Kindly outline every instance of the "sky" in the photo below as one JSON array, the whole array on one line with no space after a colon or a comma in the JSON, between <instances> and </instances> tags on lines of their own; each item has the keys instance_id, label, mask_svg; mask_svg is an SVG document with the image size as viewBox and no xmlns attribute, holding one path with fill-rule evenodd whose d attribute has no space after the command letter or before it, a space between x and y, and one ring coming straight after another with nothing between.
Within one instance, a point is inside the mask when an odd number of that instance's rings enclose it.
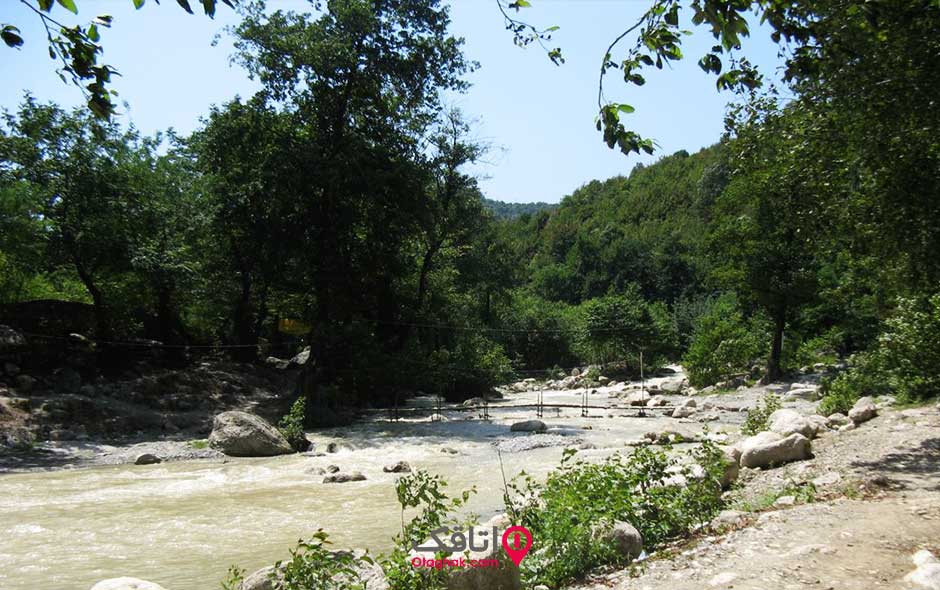
<instances>
[{"instance_id":1,"label":"sky","mask_svg":"<svg viewBox=\"0 0 940 590\"><path fill-rule=\"evenodd\" d=\"M709 33L700 30L683 42L686 59L663 71L649 73L644 87L626 86L613 70L604 87L608 99L632 104L637 111L627 117L628 127L656 140L659 149L654 156L625 155L606 147L595 127L599 65L609 43L636 20L649 3L645 0L531 0L532 6L520 12L520 17L540 27L559 26L550 45L561 47L567 63L555 67L538 46L516 48L494 0L450 0L453 35L465 38L464 53L481 67L467 77L472 85L466 94L445 96L448 105L460 108L474 123L474 136L491 147L484 162L473 169L487 198L514 202L557 201L589 181L628 173L639 162L647 163L681 149L691 152L720 140L726 103L734 96L716 91L713 77L702 72L695 62L714 43ZM215 18L186 14L171 0L157 4L151 0L135 12L131 0L78 0L78 18L56 6L51 15L67 23L89 21L102 12L114 16L113 28L102 30L103 57L99 61L115 67L121 74L111 86L119 92L119 120L148 134L171 127L183 134L196 130L211 107L237 96L248 97L260 88L239 66L230 64L232 45L224 27L238 22L235 13L221 4ZM0 86L0 107L14 110L28 90L38 99L72 107L83 102L79 89L60 80L49 57L41 20L16 0L0 0L0 22L18 25L26 42L18 51L0 46L3 82ZM749 58L770 74L778 67L777 49L759 26L745 45ZM307 0L268 0L271 7L304 11Z\"/></svg>"}]
</instances>

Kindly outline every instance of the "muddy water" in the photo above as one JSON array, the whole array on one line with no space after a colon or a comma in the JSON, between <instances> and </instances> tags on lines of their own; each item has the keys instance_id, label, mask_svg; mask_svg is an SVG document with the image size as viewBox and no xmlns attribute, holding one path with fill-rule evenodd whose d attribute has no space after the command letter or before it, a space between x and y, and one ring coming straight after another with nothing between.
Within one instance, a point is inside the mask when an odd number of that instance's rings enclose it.
<instances>
[{"instance_id":1,"label":"muddy water","mask_svg":"<svg viewBox=\"0 0 940 590\"><path fill-rule=\"evenodd\" d=\"M171 590L199 590L216 588L231 563L251 571L283 558L296 541L322 528L329 532L336 547L363 547L379 553L387 549L401 522L392 485L397 475L383 473L382 466L402 460L444 476L452 493L475 485L478 491L468 509L484 517L501 509L502 484L495 444L527 435L508 432L511 422L534 418L534 409L491 409L492 420L484 423L472 412L446 407L447 422L430 422L424 417L391 423L382 416L341 430L312 434L321 450L327 442L339 442L340 452L320 457L298 455L273 458L182 462L140 467L128 465L0 475L0 587L6 590L85 589L104 578L132 576L154 581ZM574 444L585 442L597 447L582 453L596 458L622 448L625 442L653 429L678 426L669 418L627 418L617 411L593 410L587 419L575 408L544 416L551 432ZM509 478L523 469L542 477L561 459L561 445L501 455ZM368 481L326 485L316 470L331 464L366 474ZM580 392L548 392L544 403L580 403ZM504 403L534 402L535 393L509 395ZM593 405L613 404L603 390L589 399ZM456 455L441 452L445 447L458 450Z\"/></svg>"}]
</instances>

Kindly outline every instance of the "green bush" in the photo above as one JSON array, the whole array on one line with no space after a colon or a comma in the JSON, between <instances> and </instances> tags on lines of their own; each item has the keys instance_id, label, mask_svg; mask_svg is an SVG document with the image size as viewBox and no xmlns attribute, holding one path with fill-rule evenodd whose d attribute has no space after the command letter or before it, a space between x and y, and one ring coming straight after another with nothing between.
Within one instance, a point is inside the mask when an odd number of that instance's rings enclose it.
<instances>
[{"instance_id":1,"label":"green bush","mask_svg":"<svg viewBox=\"0 0 940 590\"><path fill-rule=\"evenodd\" d=\"M282 417L278 424L278 427L281 433L287 440L293 449L299 452L304 452L309 448L310 444L305 434L304 427L305 422L306 400L306 396L300 396L294 403L288 413Z\"/></svg>"},{"instance_id":2,"label":"green bush","mask_svg":"<svg viewBox=\"0 0 940 590\"><path fill-rule=\"evenodd\" d=\"M707 312L700 316L694 328L692 342L683 359L683 364L689 376L690 384L696 387L708 386L742 373L748 373L752 364L766 355L766 343L770 341L767 331L757 318L745 319L735 298L731 295L725 295L715 300Z\"/></svg>"},{"instance_id":3,"label":"green bush","mask_svg":"<svg viewBox=\"0 0 940 590\"><path fill-rule=\"evenodd\" d=\"M758 405L747 412L745 422L742 428L742 433L746 435L751 436L769 429L769 418L771 414L782 407L779 397L773 394L766 394Z\"/></svg>"},{"instance_id":4,"label":"green bush","mask_svg":"<svg viewBox=\"0 0 940 590\"><path fill-rule=\"evenodd\" d=\"M859 397L891 394L906 402L925 400L940 395L940 293L922 300L900 299L894 313L885 322L885 328L873 349L857 355L850 359L851 368L831 382L825 382L822 388L823 398L818 410L825 415L837 412L846 413Z\"/></svg>"},{"instance_id":5,"label":"green bush","mask_svg":"<svg viewBox=\"0 0 940 590\"><path fill-rule=\"evenodd\" d=\"M598 528L617 521L629 522L642 534L645 549L650 550L669 540L683 536L709 521L722 507L721 479L724 467L723 453L712 443L707 442L684 457L641 446L628 456L617 453L599 463L575 460L573 450L566 450L560 467L542 485L523 473L521 481L513 482L507 491L507 508L515 523L527 527L539 544L521 565L524 581L528 588L540 583L557 588L580 577L592 567L617 563L620 558L613 547L597 541ZM687 485L674 485L669 481L681 474L687 481ZM694 464L704 467L705 477L695 477Z\"/></svg>"}]
</instances>

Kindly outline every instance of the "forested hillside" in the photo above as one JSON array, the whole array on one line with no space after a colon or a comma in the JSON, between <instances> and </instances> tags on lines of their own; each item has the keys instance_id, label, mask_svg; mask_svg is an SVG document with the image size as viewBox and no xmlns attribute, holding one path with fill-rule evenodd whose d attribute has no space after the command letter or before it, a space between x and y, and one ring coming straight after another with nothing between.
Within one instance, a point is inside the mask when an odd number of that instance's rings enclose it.
<instances>
[{"instance_id":1,"label":"forested hillside","mask_svg":"<svg viewBox=\"0 0 940 590\"><path fill-rule=\"evenodd\" d=\"M483 202L487 209L493 213L499 219L514 219L520 216L531 214L544 210L554 209L556 205L543 202L521 203L500 201L484 198Z\"/></svg>"}]
</instances>

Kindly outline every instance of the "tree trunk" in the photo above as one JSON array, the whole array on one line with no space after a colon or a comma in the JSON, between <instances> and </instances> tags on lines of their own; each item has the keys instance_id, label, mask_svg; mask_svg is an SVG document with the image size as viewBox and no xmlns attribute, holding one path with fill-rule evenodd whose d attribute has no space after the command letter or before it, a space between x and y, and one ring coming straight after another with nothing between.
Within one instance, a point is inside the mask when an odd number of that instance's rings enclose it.
<instances>
[{"instance_id":1,"label":"tree trunk","mask_svg":"<svg viewBox=\"0 0 940 590\"><path fill-rule=\"evenodd\" d=\"M234 350L234 357L243 362L250 362L256 359L257 334L254 330L254 324L252 316L252 280L249 271L243 270L240 273L241 290L240 295L235 307L233 321L234 344L239 345Z\"/></svg>"},{"instance_id":2,"label":"tree trunk","mask_svg":"<svg viewBox=\"0 0 940 590\"><path fill-rule=\"evenodd\" d=\"M774 312L774 329L772 337L772 344L770 353L763 382L768 383L774 382L782 376L781 363L783 340L786 323L786 304L780 304Z\"/></svg>"}]
</instances>

